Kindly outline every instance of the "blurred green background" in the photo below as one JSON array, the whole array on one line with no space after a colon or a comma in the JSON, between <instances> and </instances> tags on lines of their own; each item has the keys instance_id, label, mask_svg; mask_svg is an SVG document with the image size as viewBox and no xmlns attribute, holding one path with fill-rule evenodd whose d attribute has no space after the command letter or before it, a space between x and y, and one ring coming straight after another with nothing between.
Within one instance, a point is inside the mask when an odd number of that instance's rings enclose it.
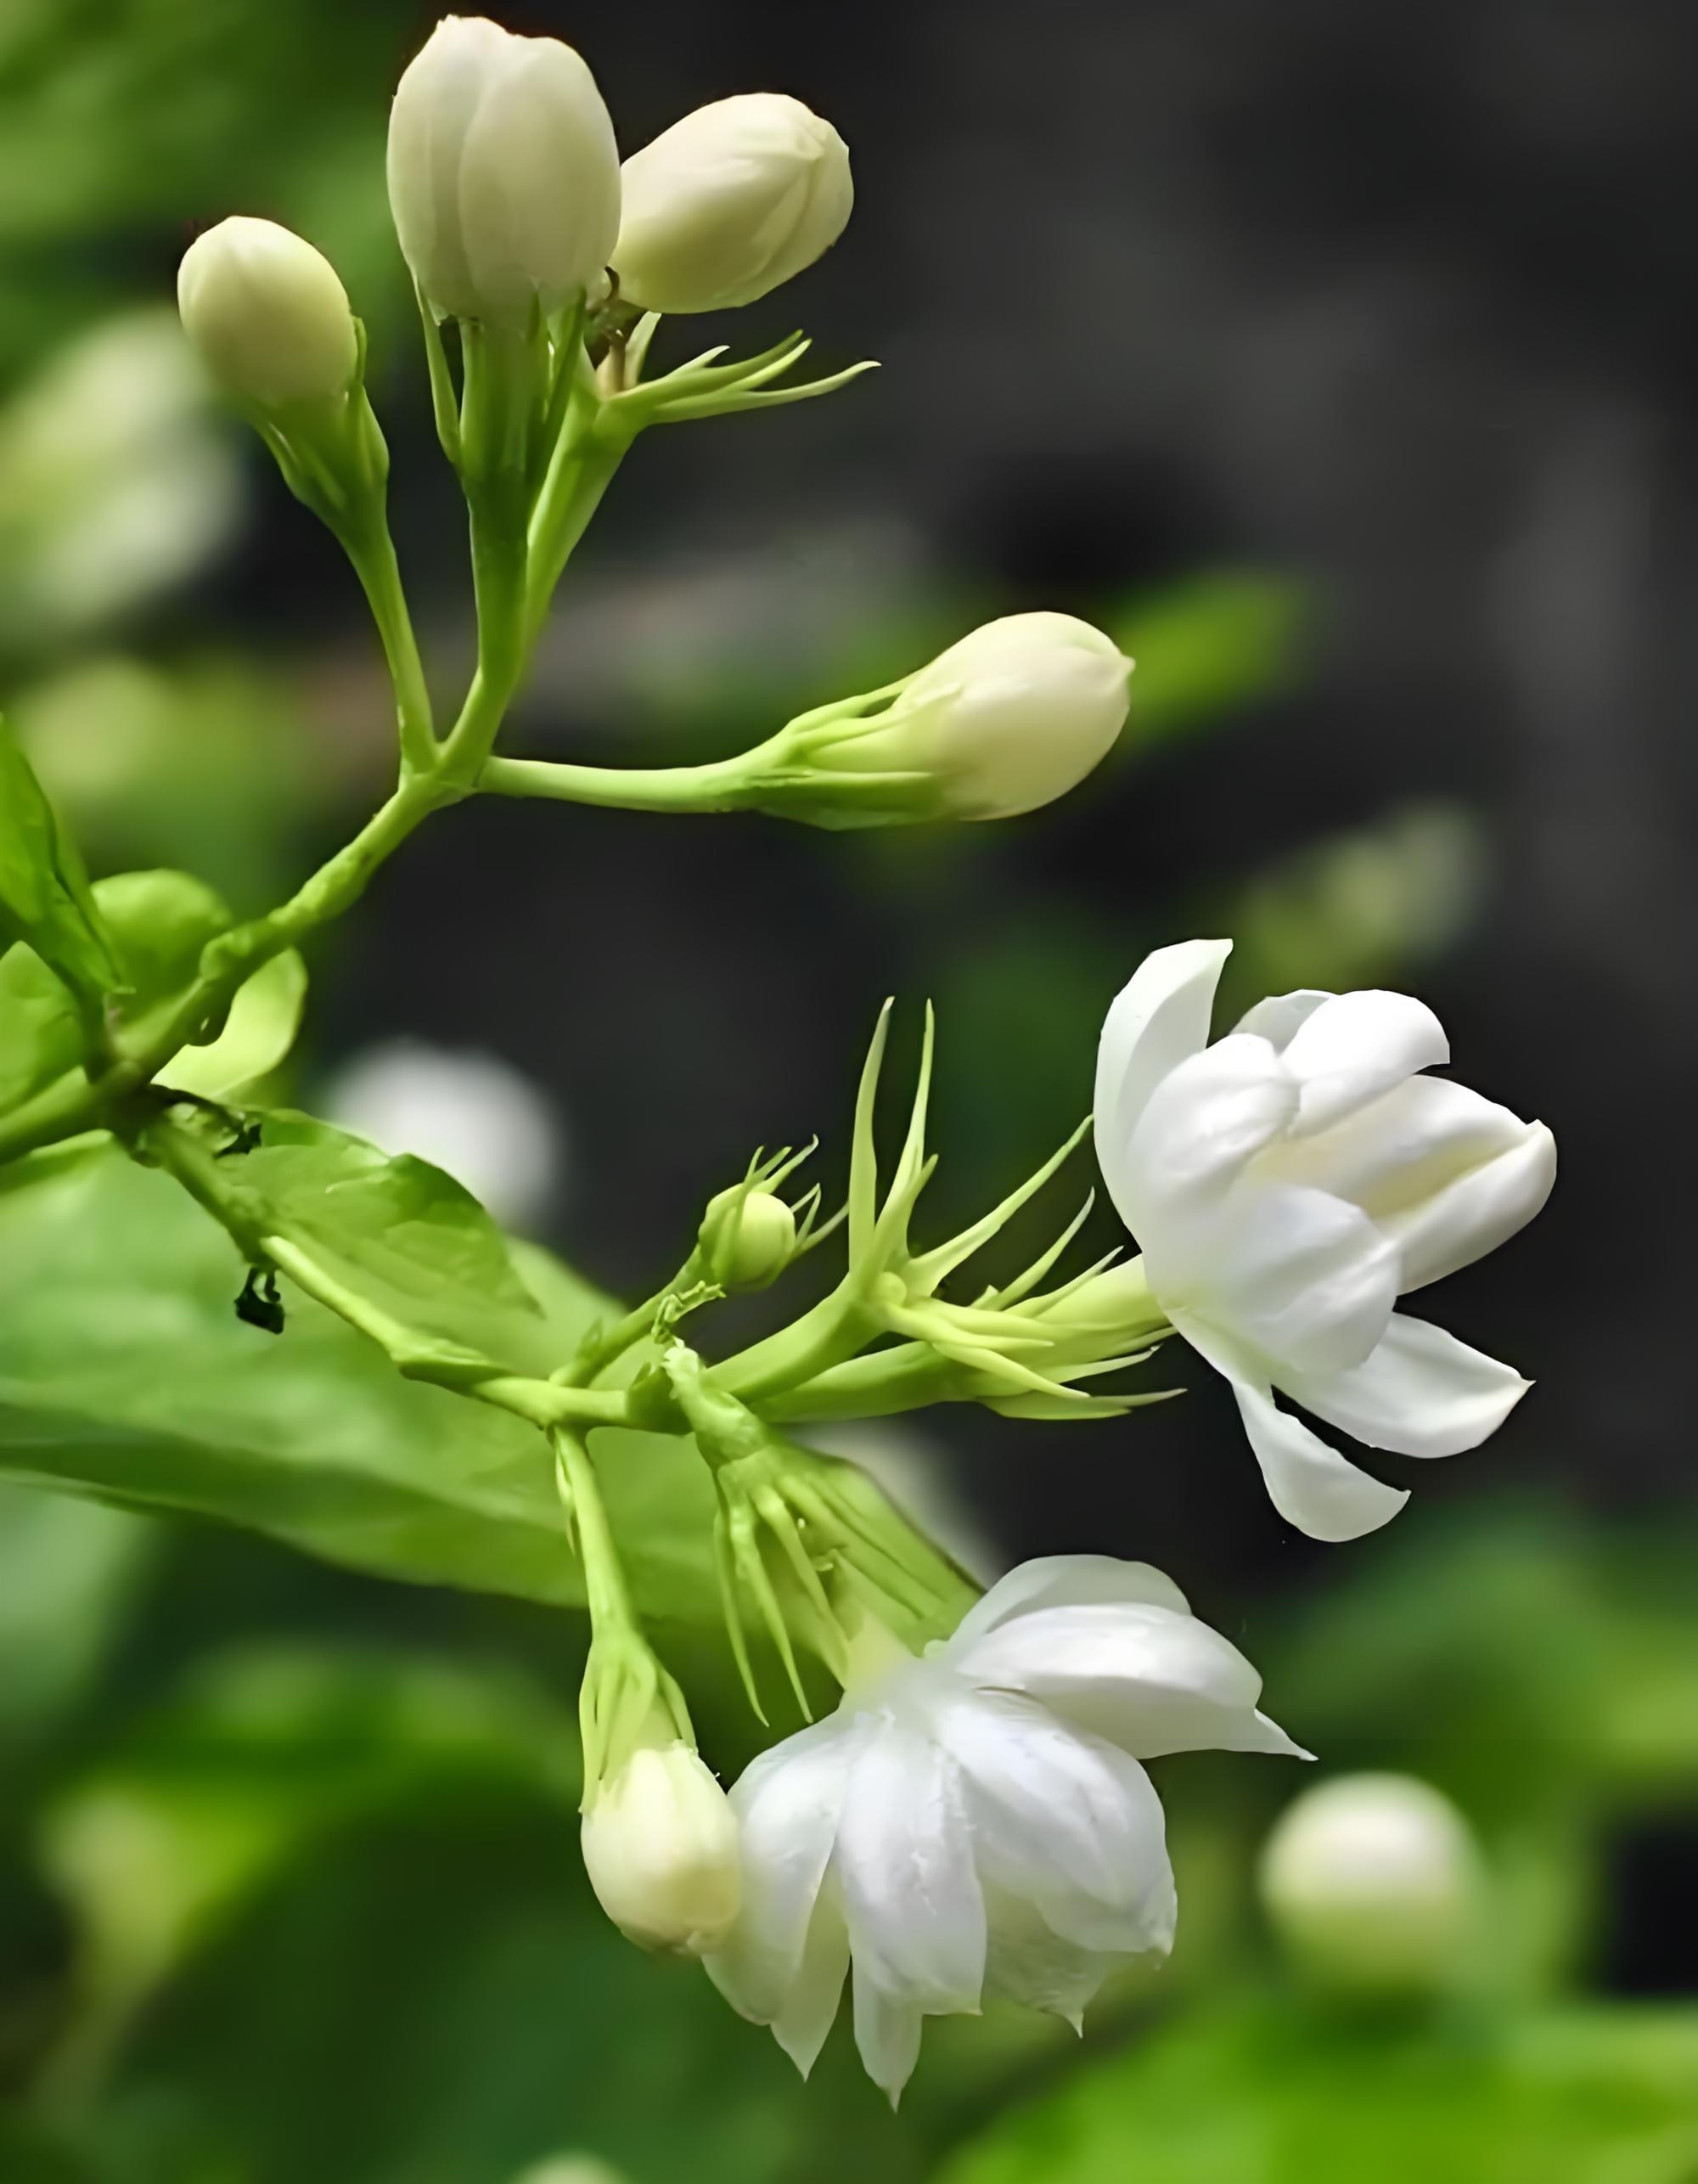
<instances>
[{"instance_id":1,"label":"blurred green background","mask_svg":"<svg viewBox=\"0 0 1698 2184\"><path fill-rule=\"evenodd\" d=\"M576 1616L469 1594L381 1585L241 1535L7 1489L0 1498L0 2184L828 2184L869 2175L956 2184L1694 2184L1698 2170L1698 1534L1685 1377L1694 1277L1668 1224L1688 1179L1693 1022L1670 938L1690 916L1694 245L1678 215L1698 135L1678 2L1387 9L944 0L836 18L752 0L637 11L529 5L504 19L583 48L631 147L701 99L773 83L829 113L855 148L861 206L833 259L730 331L755 348L801 314L831 363L864 350L891 369L829 403L645 444L580 560L509 747L656 762L734 749L802 705L903 672L977 616L1041 603L1095 616L1137 656L1135 732L1110 771L1064 807L1010 827L863 838L513 806L458 812L413 846L313 968L295 1094L441 1158L599 1281L635 1292L673 1264L701 1205L762 1140L843 1137L852 1071L879 998L932 996L943 1027L936 1218L976 1208L1029 1169L1083 1106L1101 1010L1146 948L1200 930L1235 934L1229 1009L1293 984L1414 983L1441 1010L1467 1080L1556 1127L1569 1173L1538 1230L1446 1292L1442 1318L1545 1382L1495 1444L1446 1467L1386 1466L1418 1491L1390 1533L1342 1551L1296 1539L1266 1506L1220 1391L1077 1433L965 1415L858 1435L852 1445L990 1571L1031 1552L1100 1548L1160 1562L1265 1671L1271 1708L1334 1772L1395 1768L1442 1787L1477 1836L1486 1876L1477 1931L1442 1995L1392 2008L1318 1990L1267 1931L1251 1874L1296 1770L1205 1757L1161 1765L1184 1912L1173 1962L1105 1996L1085 2038L1014 2016L935 2027L899 2118L859 2076L842 2027L809 2086L688 1967L642 1957L600 1920L576 1857ZM98 871L183 864L256 909L338 840L383 786L390 712L351 579L188 369L169 305L175 260L196 228L234 209L288 220L333 255L369 329L404 560L434 673L449 690L471 649L461 515L431 439L421 357L380 189L385 99L430 14L398 0L0 0L0 687ZM0 1243L5 1374L28 1379L52 1317L15 1221ZM706 1745L730 1772L757 1741L718 1649L682 1659Z\"/></svg>"}]
</instances>

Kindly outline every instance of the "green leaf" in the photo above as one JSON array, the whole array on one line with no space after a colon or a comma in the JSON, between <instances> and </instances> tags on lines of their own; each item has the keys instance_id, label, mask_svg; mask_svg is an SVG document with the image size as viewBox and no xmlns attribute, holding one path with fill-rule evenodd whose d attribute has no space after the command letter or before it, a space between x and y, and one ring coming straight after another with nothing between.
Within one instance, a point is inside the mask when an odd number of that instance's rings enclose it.
<instances>
[{"instance_id":1,"label":"green leaf","mask_svg":"<svg viewBox=\"0 0 1698 2184\"><path fill-rule=\"evenodd\" d=\"M1004 2119L942 2169L939 2184L1311 2184L1312 2179L1423 2184L1447 2176L1493 2184L1688 2184L1698 2150L1698 2013L1592 2010L1570 2022L1561 2015L1513 2019L1465 2038L1434 2029L1332 2021L1290 2006L1179 2024L1139 2047L1111 2055L1051 2095Z\"/></svg>"},{"instance_id":2,"label":"green leaf","mask_svg":"<svg viewBox=\"0 0 1698 2184\"><path fill-rule=\"evenodd\" d=\"M442 1171L413 1156L391 1156L366 1141L303 1114L281 1111L265 1118L258 1147L236 1157L200 1160L196 1187L229 1213L235 1228L316 1294L321 1283L341 1293L348 1316L380 1342L403 1369L483 1371L490 1365L546 1376L570 1354L551 1333L537 1302L515 1271L503 1234L469 1192Z\"/></svg>"},{"instance_id":3,"label":"green leaf","mask_svg":"<svg viewBox=\"0 0 1698 2184\"><path fill-rule=\"evenodd\" d=\"M300 1026L306 994L306 968L299 954L290 949L269 960L247 981L234 997L223 1028L211 1043L185 1048L155 1078L161 1086L216 1100L234 1097L278 1068L290 1051Z\"/></svg>"},{"instance_id":4,"label":"green leaf","mask_svg":"<svg viewBox=\"0 0 1698 2184\"><path fill-rule=\"evenodd\" d=\"M521 1422L458 1395L403 1379L375 1345L310 1300L291 1298L286 1333L278 1340L238 1322L231 1308L244 1269L229 1241L167 1176L138 1168L98 1140L75 1154L34 1157L0 1174L0 1477L77 1491L130 1508L199 1514L246 1525L328 1560L402 1580L462 1586L562 1605L582 1601L582 1571L565 1538L547 1442ZM596 1434L593 1444L635 1594L645 1613L718 1629L721 1613L711 1568L712 1486L705 1466L683 1439L619 1431ZM525 1320L551 1355L565 1356L609 1303L564 1269L554 1271L543 1316ZM294 1169L304 1200L313 1167L305 1157ZM368 1207L397 1203L380 1185ZM382 1237L367 1239L380 1265Z\"/></svg>"},{"instance_id":5,"label":"green leaf","mask_svg":"<svg viewBox=\"0 0 1698 2184\"><path fill-rule=\"evenodd\" d=\"M75 846L59 823L11 727L0 718L0 925L24 940L79 993L97 999L121 983L119 970Z\"/></svg>"},{"instance_id":6,"label":"green leaf","mask_svg":"<svg viewBox=\"0 0 1698 2184\"><path fill-rule=\"evenodd\" d=\"M10 1487L0 1488L0 1748L14 1753L21 1733L49 1725L85 1693L106 1659L139 1584L160 1543L158 1529L112 1510Z\"/></svg>"},{"instance_id":7,"label":"green leaf","mask_svg":"<svg viewBox=\"0 0 1698 2184\"><path fill-rule=\"evenodd\" d=\"M194 982L204 948L233 922L228 907L213 890L188 873L156 870L114 875L93 884L93 899L114 951L131 1023L182 993ZM276 1067L287 1052L299 1023L305 988L305 969L292 951L262 966L238 993L221 1035L207 1046L186 1048L160 1081L211 1099L228 1096ZM83 1042L76 1010L65 987L31 947L19 943L0 958L0 1112L8 1110L82 1065Z\"/></svg>"}]
</instances>

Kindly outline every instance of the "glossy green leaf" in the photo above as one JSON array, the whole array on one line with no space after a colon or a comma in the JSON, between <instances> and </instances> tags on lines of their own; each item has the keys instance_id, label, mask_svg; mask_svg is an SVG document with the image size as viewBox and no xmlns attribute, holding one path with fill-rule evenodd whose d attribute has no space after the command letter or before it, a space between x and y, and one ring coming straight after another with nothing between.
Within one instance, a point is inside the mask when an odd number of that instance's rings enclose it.
<instances>
[{"instance_id":1,"label":"glossy green leaf","mask_svg":"<svg viewBox=\"0 0 1698 2184\"><path fill-rule=\"evenodd\" d=\"M131 1508L199 1514L246 1525L329 1560L408 1581L458 1585L565 1605L582 1601L582 1571L564 1536L548 1444L529 1427L461 1396L403 1379L374 1343L292 1291L286 1332L278 1339L238 1322L232 1306L245 1269L231 1241L166 1175L139 1168L98 1141L84 1150L26 1161L0 1174L0 1476L86 1494ZM666 1437L609 1431L593 1441L635 1593L646 1612L718 1629L720 1613L711 1562L711 1481L689 1443ZM564 1269L554 1271L542 1315L523 1317L553 1355L565 1356L608 1303ZM283 1191L290 1153L303 1225L315 1168L310 1145L278 1145L273 1180ZM356 1179L351 1195L374 1216L401 1203L380 1180L368 1194ZM383 1236L375 1226L368 1239L374 1266L383 1264Z\"/></svg>"},{"instance_id":2,"label":"glossy green leaf","mask_svg":"<svg viewBox=\"0 0 1698 2184\"><path fill-rule=\"evenodd\" d=\"M245 984L234 997L222 1031L208 1044L184 1048L155 1079L163 1087L216 1100L235 1097L278 1068L292 1049L305 1006L307 981L305 963L292 949L270 959Z\"/></svg>"},{"instance_id":3,"label":"glossy green leaf","mask_svg":"<svg viewBox=\"0 0 1698 2184\"><path fill-rule=\"evenodd\" d=\"M96 997L119 986L121 975L75 846L59 823L13 730L0 718L0 926L26 942L79 993Z\"/></svg>"}]
</instances>

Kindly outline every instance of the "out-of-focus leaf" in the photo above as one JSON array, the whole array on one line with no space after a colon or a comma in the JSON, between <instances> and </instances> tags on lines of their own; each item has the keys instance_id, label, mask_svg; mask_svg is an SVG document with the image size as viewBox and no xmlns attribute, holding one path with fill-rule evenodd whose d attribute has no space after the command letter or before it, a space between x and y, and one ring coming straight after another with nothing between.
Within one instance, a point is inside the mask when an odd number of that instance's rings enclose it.
<instances>
[{"instance_id":1,"label":"out-of-focus leaf","mask_svg":"<svg viewBox=\"0 0 1698 2184\"><path fill-rule=\"evenodd\" d=\"M304 1010L307 982L305 965L299 954L290 949L267 960L239 990L219 1036L207 1044L186 1048L157 1075L156 1082L166 1088L215 1100L233 1097L278 1068L292 1048Z\"/></svg>"},{"instance_id":2,"label":"out-of-focus leaf","mask_svg":"<svg viewBox=\"0 0 1698 2184\"><path fill-rule=\"evenodd\" d=\"M299 823L341 798L358 780L365 761L353 727L364 708L356 697L351 717L315 724L296 675L266 661L213 656L165 664L119 656L82 661L19 692L13 714L39 778L96 863L109 870L152 864L180 865L210 877L240 913L258 913L299 879L291 845Z\"/></svg>"},{"instance_id":3,"label":"out-of-focus leaf","mask_svg":"<svg viewBox=\"0 0 1698 2184\"><path fill-rule=\"evenodd\" d=\"M9 2184L103 2184L97 2170L62 2146L25 2117L0 2113L0 2176Z\"/></svg>"},{"instance_id":4,"label":"out-of-focus leaf","mask_svg":"<svg viewBox=\"0 0 1698 2184\"><path fill-rule=\"evenodd\" d=\"M1221 913L1221 927L1236 938L1222 996L1221 1022L1256 998L1304 985L1336 991L1378 983L1442 954L1469 929L1480 901L1485 853L1478 825L1467 812L1448 806L1411 808L1369 829L1312 845L1257 879Z\"/></svg>"},{"instance_id":5,"label":"out-of-focus leaf","mask_svg":"<svg viewBox=\"0 0 1698 2184\"><path fill-rule=\"evenodd\" d=\"M0 1489L0 1737L8 1739L53 1718L81 1695L98 1669L159 1544L156 1528L114 1510L13 1488Z\"/></svg>"},{"instance_id":6,"label":"out-of-focus leaf","mask_svg":"<svg viewBox=\"0 0 1698 2184\"><path fill-rule=\"evenodd\" d=\"M26 942L43 960L82 993L97 996L120 984L120 973L75 846L61 825L9 724L0 718L0 928Z\"/></svg>"},{"instance_id":7,"label":"out-of-focus leaf","mask_svg":"<svg viewBox=\"0 0 1698 2184\"><path fill-rule=\"evenodd\" d=\"M305 1298L293 1303L280 1340L239 1324L231 1309L243 1269L228 1239L166 1176L138 1169L110 1146L17 1164L0 1179L0 1476L87 1494L132 1508L201 1514L246 1525L330 1560L394 1578L504 1593L560 1605L582 1601L582 1572L563 1533L549 1452L543 1437L514 1420L458 1396L404 1380L375 1346ZM683 1440L624 1432L598 1434L593 1443L633 1586L646 1613L717 1628L720 1613L709 1547L714 1497L706 1468ZM562 1270L551 1286L544 1328L563 1357L607 1303Z\"/></svg>"},{"instance_id":8,"label":"out-of-focus leaf","mask_svg":"<svg viewBox=\"0 0 1698 2184\"><path fill-rule=\"evenodd\" d=\"M571 1715L516 1676L377 1653L263 1650L222 1658L55 1803L43 1824L40 1851L47 1869L77 1917L91 1995L132 1995L164 1976L278 1869L307 1853L316 1838L358 1815L417 1796L430 1783L517 1782L557 1803L565 1825L576 1802L576 1725Z\"/></svg>"},{"instance_id":9,"label":"out-of-focus leaf","mask_svg":"<svg viewBox=\"0 0 1698 2184\"><path fill-rule=\"evenodd\" d=\"M1139 597L1105 622L1108 633L1134 661L1132 723L1122 746L1126 750L1206 723L1250 701L1280 694L1301 678L1315 605L1307 586L1257 571L1223 570L1197 576L1161 593Z\"/></svg>"},{"instance_id":10,"label":"out-of-focus leaf","mask_svg":"<svg viewBox=\"0 0 1698 2184\"><path fill-rule=\"evenodd\" d=\"M594 1905L578 1860L575 1816L515 1786L472 1790L426 1784L364 1824L323 1836L216 1934L147 2012L113 2076L102 2120L121 2121L130 2102L171 2096L246 2159L260 2184L504 2184L568 2145L636 2184L841 2184L875 2173L887 2184L917 2184L928 2160L925 2144L832 2054L807 2086L770 2037L734 2017L695 1963L647 1956L621 1938Z\"/></svg>"},{"instance_id":11,"label":"out-of-focus leaf","mask_svg":"<svg viewBox=\"0 0 1698 2184\"><path fill-rule=\"evenodd\" d=\"M1640 2018L1632 2012L1514 2021L1477 2035L1340 2024L1290 2007L1179 2025L1073 2078L1060 2092L1009 2115L942 2167L939 2184L1426 2184L1449 2176L1474 2184L1687 2184L1698 2158L1698 2013ZM1684 2056L1684 2082L1669 2065Z\"/></svg>"}]
</instances>

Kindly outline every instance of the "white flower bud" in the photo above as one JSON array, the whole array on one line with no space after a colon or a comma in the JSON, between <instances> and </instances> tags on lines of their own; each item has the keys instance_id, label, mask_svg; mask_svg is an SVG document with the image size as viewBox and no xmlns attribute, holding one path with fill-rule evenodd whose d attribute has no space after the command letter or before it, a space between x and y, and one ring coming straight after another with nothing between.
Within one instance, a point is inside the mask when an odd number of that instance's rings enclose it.
<instances>
[{"instance_id":1,"label":"white flower bud","mask_svg":"<svg viewBox=\"0 0 1698 2184\"><path fill-rule=\"evenodd\" d=\"M214 377L234 397L264 410L336 397L348 391L358 367L358 338L348 297L334 267L317 249L291 231L267 220L237 216L226 219L194 241L180 264L177 285L179 312L189 341Z\"/></svg>"},{"instance_id":2,"label":"white flower bud","mask_svg":"<svg viewBox=\"0 0 1698 2184\"><path fill-rule=\"evenodd\" d=\"M1286 1810L1263 1848L1257 1879L1267 1915L1296 1960L1318 1983L1344 1992L1397 1995L1432 1995L1452 1984L1465 1967L1477 1928L1481 1877L1476 1850L1466 1823L1453 1804L1437 1790L1414 1779L1390 1774L1351 1776L1324 1783L1300 1796Z\"/></svg>"},{"instance_id":3,"label":"white flower bud","mask_svg":"<svg viewBox=\"0 0 1698 2184\"><path fill-rule=\"evenodd\" d=\"M987 623L951 647L909 681L891 709L872 729L831 744L826 763L842 769L925 773L936 781L948 815L964 819L994 819L1033 810L1068 791L1093 770L1111 747L1127 717L1130 662L1107 636L1084 622L1060 613L1034 611Z\"/></svg>"},{"instance_id":4,"label":"white flower bud","mask_svg":"<svg viewBox=\"0 0 1698 2184\"><path fill-rule=\"evenodd\" d=\"M622 297L649 311L690 313L742 306L763 296L814 262L841 235L851 214L853 195L847 147L834 128L797 99L771 93L730 97L691 112L626 161L622 172L623 211L613 259Z\"/></svg>"},{"instance_id":5,"label":"white flower bud","mask_svg":"<svg viewBox=\"0 0 1698 2184\"><path fill-rule=\"evenodd\" d=\"M613 127L588 67L574 49L554 39L513 35L485 18L446 17L402 76L393 104L386 154L390 202L402 252L427 301L441 316L522 326L536 307L549 313L600 286L619 228L620 175Z\"/></svg>"},{"instance_id":6,"label":"white flower bud","mask_svg":"<svg viewBox=\"0 0 1698 2184\"><path fill-rule=\"evenodd\" d=\"M711 1278L729 1292L756 1290L767 1286L783 1271L795 1252L797 1224L790 1206L773 1193L732 1186L710 1200L700 1231L700 1244Z\"/></svg>"},{"instance_id":7,"label":"white flower bud","mask_svg":"<svg viewBox=\"0 0 1698 2184\"><path fill-rule=\"evenodd\" d=\"M666 1746L640 1745L616 1776L599 1787L582 1821L582 1849L591 1883L604 1910L630 1939L646 1947L700 1954L722 1942L736 1919L741 1900L739 1827L725 1793L696 1751L680 1740Z\"/></svg>"}]
</instances>

